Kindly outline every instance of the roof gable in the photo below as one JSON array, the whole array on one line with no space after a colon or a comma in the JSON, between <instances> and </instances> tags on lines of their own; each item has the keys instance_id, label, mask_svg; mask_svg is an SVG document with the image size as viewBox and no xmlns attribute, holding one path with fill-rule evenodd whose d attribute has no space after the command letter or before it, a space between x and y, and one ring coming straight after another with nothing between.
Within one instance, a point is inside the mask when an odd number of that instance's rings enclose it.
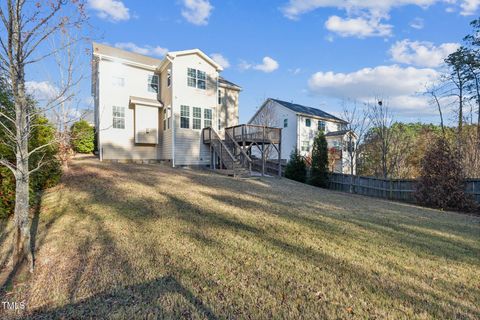
<instances>
[{"instance_id":1,"label":"roof gable","mask_svg":"<svg viewBox=\"0 0 480 320\"><path fill-rule=\"evenodd\" d=\"M195 54L200 56L201 57L210 64L218 70L216 71L221 71L224 69L207 55L200 50L198 49L190 49L192 50L174 51L167 53L167 57L169 57L174 60L176 56L190 55Z\"/></svg>"},{"instance_id":2,"label":"roof gable","mask_svg":"<svg viewBox=\"0 0 480 320\"><path fill-rule=\"evenodd\" d=\"M319 109L314 108L297 104L284 101L276 99L271 99L271 98L267 100L269 100L273 101L297 113L314 116L322 118L329 119L334 121L346 123L346 121L330 114Z\"/></svg>"}]
</instances>

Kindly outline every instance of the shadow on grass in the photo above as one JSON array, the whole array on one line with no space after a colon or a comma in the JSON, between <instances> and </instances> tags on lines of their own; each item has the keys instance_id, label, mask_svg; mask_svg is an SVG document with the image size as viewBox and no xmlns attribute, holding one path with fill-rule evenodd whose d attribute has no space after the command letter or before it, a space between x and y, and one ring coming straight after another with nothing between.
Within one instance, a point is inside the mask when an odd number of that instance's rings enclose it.
<instances>
[{"instance_id":1,"label":"shadow on grass","mask_svg":"<svg viewBox=\"0 0 480 320\"><path fill-rule=\"evenodd\" d=\"M296 190L287 198L279 193L273 181L265 180L257 188L261 194L249 191L252 199L238 198L234 194L242 194L252 182L234 180L230 178L202 173L176 170L163 174L160 166L136 166L133 173L121 171L126 168L132 171L132 165L105 165L97 162L89 166L98 166L100 174L92 173L86 165L81 170L77 168L69 187L74 191L88 194L90 204L109 207L109 220L119 215L151 233L148 223L161 217L180 219L190 227L184 234L199 243L222 250L219 240L197 230L203 226L220 231L227 231L231 234L248 237L250 241L254 241L304 262L325 268L333 275L366 291L367 297L379 296L387 300L385 308L393 308L400 305L410 306L419 313L427 311L431 316L458 318L478 315L478 311L439 296L435 291L400 283L371 272L350 262L286 240L268 230L268 225L259 226L240 217L208 208L205 203L195 203L195 195L188 201L168 189L162 194L167 199L165 203L157 203L149 197L139 194L132 198L121 197L125 191L121 186L122 178L155 189L159 184L168 185L168 177L173 174L180 175L193 186L198 185L211 188L214 192L201 194L214 202L221 202L225 207L233 206L269 215L338 237L356 237L355 233L346 235L344 229L339 227L343 223L351 223L383 236L387 244L402 243L412 251L424 255L434 255L460 261L475 252L475 248L420 231L414 233L415 237L411 237L411 230L388 221L382 221L363 215L337 214L321 209L328 197L306 203L295 201ZM112 292L98 293L85 300L77 301L76 292L89 271L97 261L80 258L75 262L73 277L69 279L69 304L55 309L35 311L32 318L81 317L138 317L150 314L154 317L191 317L194 312L211 319L217 318L212 311L193 293L192 288L186 288L178 281L181 277L167 276L138 285L126 286L119 289L112 283ZM95 243L101 247L98 257L113 256L120 258L111 268L119 267L118 272L127 275L132 272L128 258L115 245L116 239L104 226L103 216L72 202L80 217L92 219L91 227L95 234L102 237L91 238L76 234L73 224L71 236L79 239L78 256L88 255ZM154 301L170 294L177 294L184 298L192 308L176 304L166 310ZM138 243L138 249L146 253L154 243ZM480 295L479 289L463 288L464 292L472 296ZM330 210L344 206L340 200L332 200ZM292 207L306 210L308 214L292 212ZM414 219L406 215L406 224L414 226ZM176 274L174 268L181 269L181 265L172 265L170 274ZM159 210L166 205L171 206L171 210ZM319 219L323 215L333 220ZM343 195L343 201L348 200L348 195ZM50 221L46 225L44 240ZM456 253L459 248L466 249Z\"/></svg>"},{"instance_id":2,"label":"shadow on grass","mask_svg":"<svg viewBox=\"0 0 480 320\"><path fill-rule=\"evenodd\" d=\"M161 318L174 319L188 319L200 317L215 320L217 317L210 308L172 276L165 276L146 283L123 287L109 292L102 293L81 301L50 310L38 310L23 319L51 319L55 318L64 319L108 319L112 318L133 319ZM183 303L174 303L166 307L162 304L168 301L173 294L176 298Z\"/></svg>"}]
</instances>

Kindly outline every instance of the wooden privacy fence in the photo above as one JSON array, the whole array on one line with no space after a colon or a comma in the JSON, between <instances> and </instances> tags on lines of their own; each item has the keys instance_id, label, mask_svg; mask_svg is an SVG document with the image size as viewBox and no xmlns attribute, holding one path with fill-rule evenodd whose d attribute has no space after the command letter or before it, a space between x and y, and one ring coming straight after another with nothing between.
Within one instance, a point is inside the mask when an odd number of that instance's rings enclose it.
<instances>
[{"instance_id":1,"label":"wooden privacy fence","mask_svg":"<svg viewBox=\"0 0 480 320\"><path fill-rule=\"evenodd\" d=\"M383 179L359 176L352 176L347 174L331 173L329 176L329 188L337 191L350 192L350 188L352 187L353 193L392 200L404 201L413 203L416 202L415 195L417 180L399 179ZM477 202L480 203L480 179L466 179L466 192L472 195Z\"/></svg>"}]
</instances>

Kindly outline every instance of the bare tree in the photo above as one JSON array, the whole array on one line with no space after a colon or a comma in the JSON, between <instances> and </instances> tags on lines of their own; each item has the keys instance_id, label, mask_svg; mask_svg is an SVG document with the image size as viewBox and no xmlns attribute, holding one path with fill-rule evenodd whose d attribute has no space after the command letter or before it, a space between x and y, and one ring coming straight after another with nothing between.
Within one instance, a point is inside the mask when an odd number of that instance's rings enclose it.
<instances>
[{"instance_id":1,"label":"bare tree","mask_svg":"<svg viewBox=\"0 0 480 320\"><path fill-rule=\"evenodd\" d=\"M64 30L58 40L53 38L51 47L55 55L53 55L58 71L58 87L67 88L64 95L66 99L63 99L56 107L51 110L51 116L56 128L56 138L58 145L58 157L61 162L64 169L68 169L68 163L73 153L71 146L71 126L82 117L84 112L79 108L80 102L78 95L78 85L84 78L84 74L83 65L81 59L81 49L78 42L73 40L81 37L71 37L69 30ZM64 46L65 50L55 50Z\"/></svg>"},{"instance_id":2,"label":"bare tree","mask_svg":"<svg viewBox=\"0 0 480 320\"><path fill-rule=\"evenodd\" d=\"M350 170L351 179L350 188L350 192L354 192L353 181L353 177L356 173L360 155L360 146L370 126L370 121L366 108L359 108L359 107L356 101L351 102L344 102L343 107L342 116L345 121L347 121L346 130L348 131L347 135L347 147L348 159Z\"/></svg>"},{"instance_id":3,"label":"bare tree","mask_svg":"<svg viewBox=\"0 0 480 320\"><path fill-rule=\"evenodd\" d=\"M386 102L378 98L376 102L367 104L369 120L379 140L380 144L380 150L381 159L380 159L382 170L382 175L385 179L389 177L389 159L390 151L392 143L392 131L390 130L393 123L393 118L389 108Z\"/></svg>"},{"instance_id":4,"label":"bare tree","mask_svg":"<svg viewBox=\"0 0 480 320\"><path fill-rule=\"evenodd\" d=\"M16 191L14 218L15 232L13 263L15 267L25 259L29 260L31 271L34 265L30 241L29 198L29 183L31 174L40 169L45 163L42 157L35 168L31 168L29 161L31 156L42 151L54 142L48 143L29 150L29 138L33 129L32 121L35 117L56 107L68 98L68 91L72 83L68 83L64 88L58 88L54 98L50 99L41 109L35 107L29 100L26 90L26 69L50 57L58 51L66 48L72 43L66 43L61 47L53 50L45 49L45 43L62 32L71 28L78 28L86 18L84 11L84 2L77 0L68 1L60 0L51 0L40 2L21 0L8 0L0 5L0 18L5 31L0 34L0 68L7 74L8 86L12 93L14 107L13 116L0 110L1 124L9 138L9 144L15 151L15 161L12 162L0 156L0 164L5 166L11 170L16 180Z\"/></svg>"}]
</instances>

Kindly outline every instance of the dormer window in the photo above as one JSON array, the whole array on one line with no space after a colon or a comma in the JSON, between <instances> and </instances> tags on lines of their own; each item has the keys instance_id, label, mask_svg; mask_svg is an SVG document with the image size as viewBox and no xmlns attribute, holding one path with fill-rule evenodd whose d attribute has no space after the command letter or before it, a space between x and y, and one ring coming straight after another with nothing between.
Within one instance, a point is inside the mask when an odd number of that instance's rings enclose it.
<instances>
[{"instance_id":1,"label":"dormer window","mask_svg":"<svg viewBox=\"0 0 480 320\"><path fill-rule=\"evenodd\" d=\"M206 73L203 71L197 70L192 68L188 68L187 75L187 82L188 86L193 87L204 90L206 89Z\"/></svg>"}]
</instances>

